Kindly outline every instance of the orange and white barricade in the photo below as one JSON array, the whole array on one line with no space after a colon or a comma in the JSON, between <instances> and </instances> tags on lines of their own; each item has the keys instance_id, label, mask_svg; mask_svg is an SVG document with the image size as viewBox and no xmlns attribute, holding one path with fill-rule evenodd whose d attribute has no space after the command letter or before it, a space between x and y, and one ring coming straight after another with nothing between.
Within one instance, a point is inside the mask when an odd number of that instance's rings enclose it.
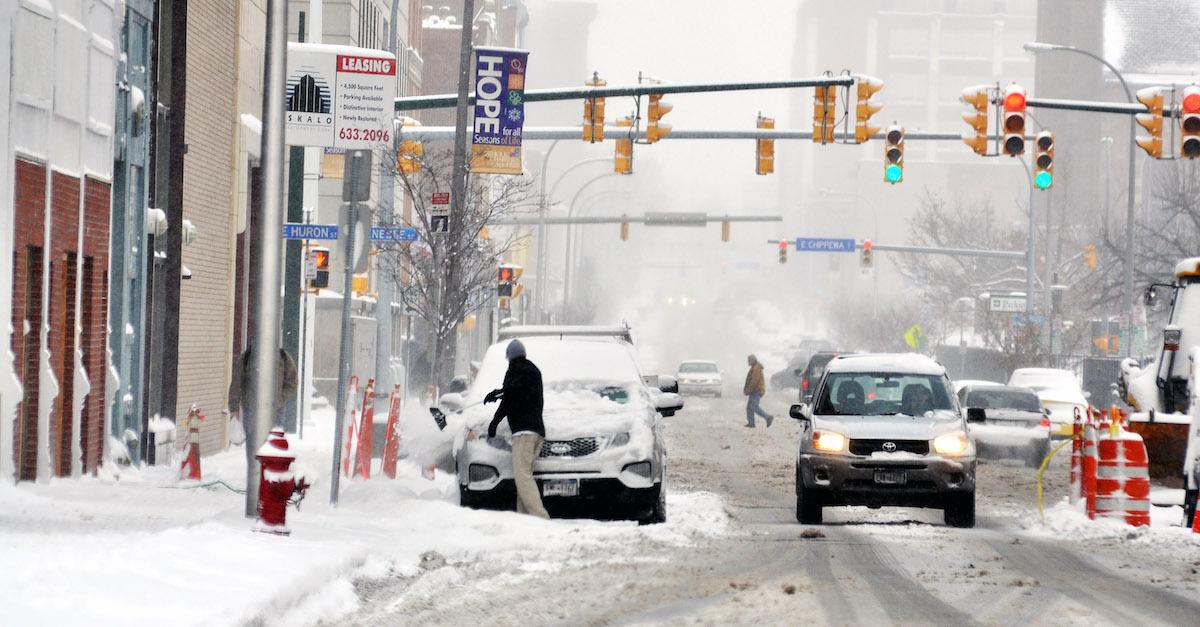
<instances>
[{"instance_id":1,"label":"orange and white barricade","mask_svg":"<svg viewBox=\"0 0 1200 627\"><path fill-rule=\"evenodd\" d=\"M344 435L342 457L342 475L349 477L351 472L352 455L357 438L358 412L355 404L358 394L358 377L354 374L350 379L347 391L347 402L346 406L348 414L345 418L345 427L346 431Z\"/></svg>"},{"instance_id":2,"label":"orange and white barricade","mask_svg":"<svg viewBox=\"0 0 1200 627\"><path fill-rule=\"evenodd\" d=\"M374 402L374 378L368 380L364 395L361 414L361 421L358 431L357 449L354 470L354 475L360 475L367 479L370 478L373 442Z\"/></svg>"},{"instance_id":3,"label":"orange and white barricade","mask_svg":"<svg viewBox=\"0 0 1200 627\"><path fill-rule=\"evenodd\" d=\"M199 408L193 403L187 415L186 422L187 435L182 447L186 449L185 456L181 464L180 473L180 479L185 479L201 480L202 476L199 442L200 441L199 422L204 420L204 416Z\"/></svg>"},{"instance_id":4,"label":"orange and white barricade","mask_svg":"<svg viewBox=\"0 0 1200 627\"><path fill-rule=\"evenodd\" d=\"M1077 406L1074 411L1070 475L1070 492L1069 499L1071 503L1078 503L1082 496L1082 480L1081 473L1083 442L1083 419Z\"/></svg>"},{"instance_id":5,"label":"orange and white barricade","mask_svg":"<svg viewBox=\"0 0 1200 627\"><path fill-rule=\"evenodd\" d=\"M387 477L394 479L396 475L397 463L400 445L399 418L401 406L401 387L397 383L390 395L388 417L385 435L385 443L383 453L382 470Z\"/></svg>"},{"instance_id":6,"label":"orange and white barricade","mask_svg":"<svg viewBox=\"0 0 1200 627\"><path fill-rule=\"evenodd\" d=\"M1133 526L1150 526L1150 487L1147 451L1141 435L1124 430L1119 422L1113 421L1108 430L1101 432L1097 445L1096 488L1094 516L1122 520Z\"/></svg>"}]
</instances>

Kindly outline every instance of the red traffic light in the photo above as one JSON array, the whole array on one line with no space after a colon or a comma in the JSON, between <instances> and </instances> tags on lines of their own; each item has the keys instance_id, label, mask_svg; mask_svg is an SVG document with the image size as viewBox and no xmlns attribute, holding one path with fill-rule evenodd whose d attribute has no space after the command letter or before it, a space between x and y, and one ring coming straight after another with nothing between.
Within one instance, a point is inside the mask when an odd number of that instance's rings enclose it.
<instances>
[{"instance_id":1,"label":"red traffic light","mask_svg":"<svg viewBox=\"0 0 1200 627\"><path fill-rule=\"evenodd\" d=\"M868 239L863 241L863 245L862 246L863 250L868 251L872 249L873 248L873 244L871 240Z\"/></svg>"},{"instance_id":2,"label":"red traffic light","mask_svg":"<svg viewBox=\"0 0 1200 627\"><path fill-rule=\"evenodd\" d=\"M513 269L506 267L499 268L498 277L499 282L511 282L513 279Z\"/></svg>"},{"instance_id":3,"label":"red traffic light","mask_svg":"<svg viewBox=\"0 0 1200 627\"><path fill-rule=\"evenodd\" d=\"M1200 113L1200 90L1195 90L1189 89L1188 91L1182 100L1182 107L1184 112L1190 114Z\"/></svg>"},{"instance_id":4,"label":"red traffic light","mask_svg":"<svg viewBox=\"0 0 1200 627\"><path fill-rule=\"evenodd\" d=\"M1026 108L1026 97L1022 92L1016 91L1012 91L1006 95L1004 101L1004 108L1008 111L1020 111Z\"/></svg>"},{"instance_id":5,"label":"red traffic light","mask_svg":"<svg viewBox=\"0 0 1200 627\"><path fill-rule=\"evenodd\" d=\"M779 243L779 247L780 251L785 251L788 249L789 243L787 240L780 240Z\"/></svg>"}]
</instances>

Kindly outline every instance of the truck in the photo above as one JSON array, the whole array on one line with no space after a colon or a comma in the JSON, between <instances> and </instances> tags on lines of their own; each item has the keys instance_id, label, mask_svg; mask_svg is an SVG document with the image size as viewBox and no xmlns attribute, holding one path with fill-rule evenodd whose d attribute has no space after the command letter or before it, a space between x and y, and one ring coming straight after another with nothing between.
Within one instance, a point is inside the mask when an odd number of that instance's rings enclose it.
<instances>
[{"instance_id":1,"label":"truck","mask_svg":"<svg viewBox=\"0 0 1200 627\"><path fill-rule=\"evenodd\" d=\"M1173 283L1153 283L1144 291L1143 302L1151 306L1165 296L1169 297L1169 314L1155 358L1143 367L1133 358L1123 359L1118 384L1119 393L1133 409L1129 427L1144 437L1150 462L1151 477L1169 485L1178 485L1181 477L1185 493L1185 509L1189 526L1195 511L1200 479L1196 474L1200 467L1193 458L1200 453L1196 429L1192 428L1195 412L1191 391L1196 385L1194 360L1200 356L1200 281L1200 258L1187 258L1176 264Z\"/></svg>"}]
</instances>

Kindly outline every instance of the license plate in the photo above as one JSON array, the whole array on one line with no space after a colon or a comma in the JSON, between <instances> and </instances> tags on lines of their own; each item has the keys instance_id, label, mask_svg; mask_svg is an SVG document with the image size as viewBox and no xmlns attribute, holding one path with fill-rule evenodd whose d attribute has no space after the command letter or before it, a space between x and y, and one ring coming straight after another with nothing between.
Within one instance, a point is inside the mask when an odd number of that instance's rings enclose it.
<instances>
[{"instance_id":1,"label":"license plate","mask_svg":"<svg viewBox=\"0 0 1200 627\"><path fill-rule=\"evenodd\" d=\"M543 481L542 488L543 496L577 496L579 491L579 483L578 479L548 479Z\"/></svg>"},{"instance_id":2,"label":"license plate","mask_svg":"<svg viewBox=\"0 0 1200 627\"><path fill-rule=\"evenodd\" d=\"M903 471L875 471L874 478L876 484L891 485L904 485L906 482L906 473Z\"/></svg>"}]
</instances>

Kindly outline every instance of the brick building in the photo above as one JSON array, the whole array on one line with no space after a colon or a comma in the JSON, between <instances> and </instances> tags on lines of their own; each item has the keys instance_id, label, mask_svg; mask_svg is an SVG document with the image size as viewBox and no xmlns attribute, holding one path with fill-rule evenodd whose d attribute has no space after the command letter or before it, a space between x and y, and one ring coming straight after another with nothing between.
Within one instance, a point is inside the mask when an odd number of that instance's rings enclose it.
<instances>
[{"instance_id":1,"label":"brick building","mask_svg":"<svg viewBox=\"0 0 1200 627\"><path fill-rule=\"evenodd\" d=\"M0 10L0 65L0 88L0 149L0 259L12 259L0 274L0 313L6 320L7 350L0 355L0 478L47 481L51 476L74 476L97 469L104 450L108 268L116 51L120 20L111 3L95 0L80 2L55 1L6 3Z\"/></svg>"}]
</instances>

